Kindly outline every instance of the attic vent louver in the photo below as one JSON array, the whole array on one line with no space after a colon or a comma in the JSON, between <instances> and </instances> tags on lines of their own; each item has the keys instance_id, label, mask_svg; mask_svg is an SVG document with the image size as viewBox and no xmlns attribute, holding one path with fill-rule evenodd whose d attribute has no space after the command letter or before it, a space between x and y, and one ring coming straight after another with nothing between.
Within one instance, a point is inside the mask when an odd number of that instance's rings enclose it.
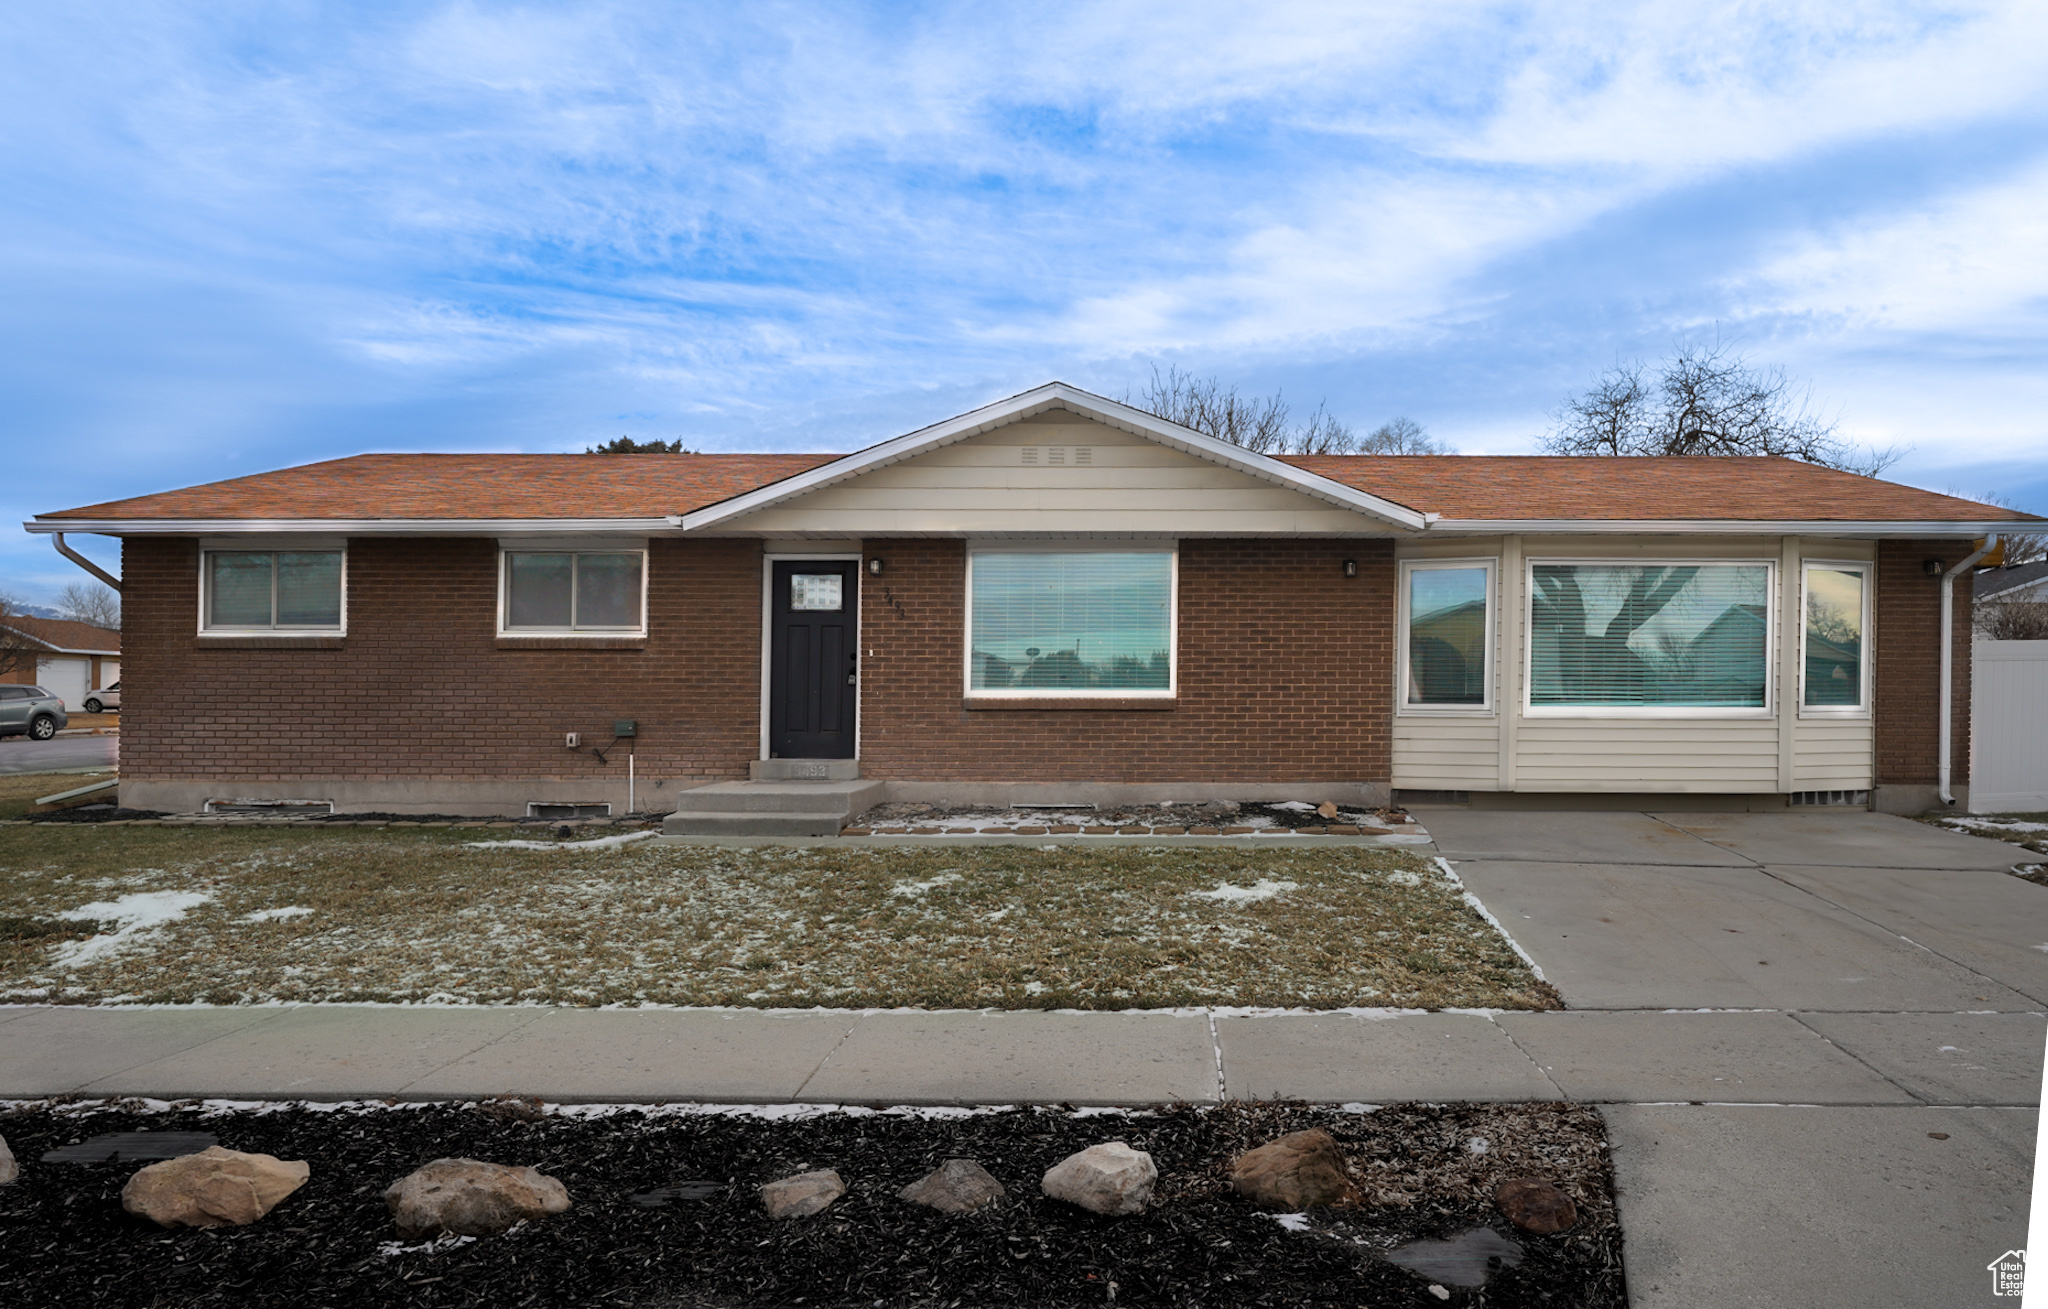
<instances>
[{"instance_id":1,"label":"attic vent louver","mask_svg":"<svg viewBox=\"0 0 2048 1309\"><path fill-rule=\"evenodd\" d=\"M1020 457L1022 465L1037 465L1039 461L1039 447L1026 446L1021 448Z\"/></svg>"},{"instance_id":2,"label":"attic vent louver","mask_svg":"<svg viewBox=\"0 0 2048 1309\"><path fill-rule=\"evenodd\" d=\"M1092 447L1076 447L1074 451L1074 464L1079 465L1092 465Z\"/></svg>"},{"instance_id":3,"label":"attic vent louver","mask_svg":"<svg viewBox=\"0 0 2048 1309\"><path fill-rule=\"evenodd\" d=\"M1051 465L1063 465L1066 461L1066 449L1062 447L1047 447L1047 463Z\"/></svg>"}]
</instances>

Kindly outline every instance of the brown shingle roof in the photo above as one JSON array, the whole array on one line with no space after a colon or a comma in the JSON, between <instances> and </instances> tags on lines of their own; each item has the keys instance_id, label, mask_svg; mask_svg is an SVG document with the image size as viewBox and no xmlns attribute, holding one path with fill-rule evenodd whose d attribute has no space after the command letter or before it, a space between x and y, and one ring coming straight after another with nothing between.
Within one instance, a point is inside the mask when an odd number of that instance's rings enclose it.
<instances>
[{"instance_id":1,"label":"brown shingle roof","mask_svg":"<svg viewBox=\"0 0 2048 1309\"><path fill-rule=\"evenodd\" d=\"M46 519L440 519L657 518L705 507L840 457L833 454L717 454L695 455L370 454L335 460L42 515Z\"/></svg>"},{"instance_id":2,"label":"brown shingle roof","mask_svg":"<svg viewBox=\"0 0 2048 1309\"><path fill-rule=\"evenodd\" d=\"M120 651L120 632L81 622L14 614L0 615L0 626L11 628L52 649L63 651Z\"/></svg>"},{"instance_id":3,"label":"brown shingle roof","mask_svg":"<svg viewBox=\"0 0 2048 1309\"><path fill-rule=\"evenodd\" d=\"M1791 460L1757 457L1362 456L1282 456L1287 463L1413 508L1455 519L1496 519L1816 521L2043 521L2035 516Z\"/></svg>"},{"instance_id":4,"label":"brown shingle roof","mask_svg":"<svg viewBox=\"0 0 2048 1309\"><path fill-rule=\"evenodd\" d=\"M451 519L655 518L704 508L844 456L829 454L578 455L374 453L42 515L45 520ZM1284 456L1287 463L1413 508L1455 519L1898 521L2042 521L2034 516L1793 461L1769 458L1567 458L1544 456Z\"/></svg>"}]
</instances>

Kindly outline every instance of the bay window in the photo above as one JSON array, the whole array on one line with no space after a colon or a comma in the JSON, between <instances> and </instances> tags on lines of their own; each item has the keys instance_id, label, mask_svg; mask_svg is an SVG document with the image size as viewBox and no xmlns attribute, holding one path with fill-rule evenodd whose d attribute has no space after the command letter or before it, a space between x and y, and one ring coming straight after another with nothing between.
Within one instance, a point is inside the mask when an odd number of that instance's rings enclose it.
<instances>
[{"instance_id":1,"label":"bay window","mask_svg":"<svg viewBox=\"0 0 2048 1309\"><path fill-rule=\"evenodd\" d=\"M1404 710L1488 712L1492 704L1493 596L1493 560L1464 560L1460 561L1413 561L1402 564L1400 625L1402 684L1401 706Z\"/></svg>"},{"instance_id":2,"label":"bay window","mask_svg":"<svg viewBox=\"0 0 2048 1309\"><path fill-rule=\"evenodd\" d=\"M1175 553L1170 549L1114 551L971 551L968 560L967 695L990 697L1171 696L1175 686Z\"/></svg>"},{"instance_id":3,"label":"bay window","mask_svg":"<svg viewBox=\"0 0 2048 1309\"><path fill-rule=\"evenodd\" d=\"M1843 562L1809 562L1803 568L1801 712L1856 714L1869 710L1866 631L1870 605L1869 563Z\"/></svg>"},{"instance_id":4,"label":"bay window","mask_svg":"<svg viewBox=\"0 0 2048 1309\"><path fill-rule=\"evenodd\" d=\"M1773 566L1766 563L1685 562L1681 563L1537 562L1530 565L1528 703L1530 711L1707 715L1769 712Z\"/></svg>"}]
</instances>

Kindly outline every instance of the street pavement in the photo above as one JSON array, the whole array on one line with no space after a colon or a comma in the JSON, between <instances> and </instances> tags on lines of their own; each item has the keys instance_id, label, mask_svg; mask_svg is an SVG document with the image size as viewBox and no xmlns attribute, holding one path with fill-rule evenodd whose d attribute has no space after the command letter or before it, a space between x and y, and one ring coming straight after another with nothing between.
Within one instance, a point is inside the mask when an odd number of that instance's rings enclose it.
<instances>
[{"instance_id":1,"label":"street pavement","mask_svg":"<svg viewBox=\"0 0 2048 1309\"><path fill-rule=\"evenodd\" d=\"M89 770L101 771L113 768L118 756L119 737L115 735L71 737L60 736L45 742L32 741L25 734L0 738L0 774L16 774Z\"/></svg>"},{"instance_id":2,"label":"street pavement","mask_svg":"<svg viewBox=\"0 0 2048 1309\"><path fill-rule=\"evenodd\" d=\"M1443 809L1422 816L1458 874L1560 989L1570 1007L1550 1013L1063 1013L510 1009L336 1006L217 1009L0 1008L0 1098L61 1094L321 1100L536 1095L546 1100L1121 1105L1284 1097L1327 1102L1574 1100L1601 1106L1613 1147L1633 1304L1644 1307L1997 1305L1986 1263L2026 1244L2026 1207L2048 1019L2048 891L2007 874L2014 848L1879 815L1510 814Z\"/></svg>"}]
</instances>

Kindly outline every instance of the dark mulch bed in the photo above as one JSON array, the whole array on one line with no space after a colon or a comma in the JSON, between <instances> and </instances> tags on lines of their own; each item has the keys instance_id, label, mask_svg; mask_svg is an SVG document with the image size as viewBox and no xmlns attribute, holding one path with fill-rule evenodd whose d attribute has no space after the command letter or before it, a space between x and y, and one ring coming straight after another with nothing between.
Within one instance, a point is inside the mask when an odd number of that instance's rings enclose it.
<instances>
[{"instance_id":1,"label":"dark mulch bed","mask_svg":"<svg viewBox=\"0 0 2048 1309\"><path fill-rule=\"evenodd\" d=\"M119 820L159 819L167 816L166 812L121 808L110 805L86 805L27 814L28 821L35 822L76 823L109 822Z\"/></svg>"},{"instance_id":2,"label":"dark mulch bed","mask_svg":"<svg viewBox=\"0 0 2048 1309\"><path fill-rule=\"evenodd\" d=\"M639 1307L1121 1305L1332 1307L1476 1305L1623 1309L1626 1301L1607 1154L1596 1113L1574 1105L1393 1106L1367 1115L1293 1104L1121 1116L1026 1110L947 1118L837 1112L790 1120L704 1114L543 1115L517 1104L330 1112L214 1113L36 1105L0 1116L0 1127L23 1166L19 1184L0 1188L0 1304L83 1306L631 1305ZM164 1231L121 1210L118 1193L137 1163L41 1163L43 1153L99 1134L138 1129L213 1132L225 1146L311 1162L311 1182L250 1228ZM509 1234L442 1249L383 1255L395 1235L379 1193L395 1178L440 1155L536 1165L568 1185L573 1209ZM1232 1156L1281 1132L1323 1125L1341 1140L1372 1207L1315 1212L1311 1232L1289 1232L1228 1192L1224 1171ZM1037 1179L1066 1153L1112 1138L1152 1152L1162 1176L1153 1204L1140 1216L1105 1219L1040 1196ZM1412 1237L1445 1237L1484 1226L1520 1241L1524 1262L1446 1300L1377 1253ZM950 1156L977 1159L1009 1187L1008 1196L976 1214L946 1217L895 1199L895 1192ZM1553 1237L1518 1235L1489 1203L1499 1179L1533 1174L1559 1181L1580 1205L1579 1225ZM827 1166L842 1173L850 1193L819 1217L777 1223L762 1214L752 1188L782 1175ZM701 1179L727 1184L713 1196L647 1207L631 1197Z\"/></svg>"}]
</instances>

